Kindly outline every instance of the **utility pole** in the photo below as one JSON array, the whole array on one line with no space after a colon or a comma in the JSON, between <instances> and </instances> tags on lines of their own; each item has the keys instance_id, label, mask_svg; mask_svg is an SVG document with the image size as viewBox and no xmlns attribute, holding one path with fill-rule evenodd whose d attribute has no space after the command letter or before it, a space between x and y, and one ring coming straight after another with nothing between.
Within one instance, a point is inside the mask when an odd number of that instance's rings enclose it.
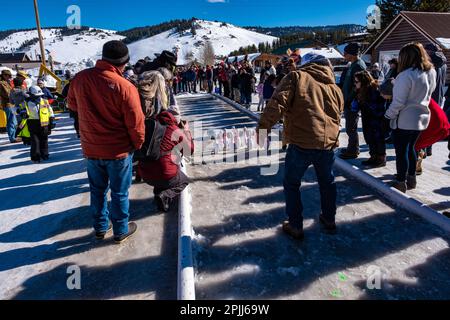
<instances>
[{"instance_id":1,"label":"utility pole","mask_svg":"<svg viewBox=\"0 0 450 320\"><path fill-rule=\"evenodd\" d=\"M40 44L41 54L42 63L45 67L46 66L45 51L42 34L42 30L41 30L39 14L37 0L34 0L34 4L36 20L37 27L39 40Z\"/></svg>"}]
</instances>

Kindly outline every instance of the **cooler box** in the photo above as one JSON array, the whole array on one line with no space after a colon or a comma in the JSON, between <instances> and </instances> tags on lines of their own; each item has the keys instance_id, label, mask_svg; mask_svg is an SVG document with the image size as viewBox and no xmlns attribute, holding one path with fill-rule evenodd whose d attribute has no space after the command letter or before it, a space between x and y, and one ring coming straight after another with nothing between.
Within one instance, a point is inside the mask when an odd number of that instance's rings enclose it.
<instances>
[{"instance_id":1,"label":"cooler box","mask_svg":"<svg viewBox=\"0 0 450 320\"><path fill-rule=\"evenodd\" d=\"M4 132L5 130L6 132L6 127L7 121L6 114L1 108L0 111L0 131Z\"/></svg>"}]
</instances>

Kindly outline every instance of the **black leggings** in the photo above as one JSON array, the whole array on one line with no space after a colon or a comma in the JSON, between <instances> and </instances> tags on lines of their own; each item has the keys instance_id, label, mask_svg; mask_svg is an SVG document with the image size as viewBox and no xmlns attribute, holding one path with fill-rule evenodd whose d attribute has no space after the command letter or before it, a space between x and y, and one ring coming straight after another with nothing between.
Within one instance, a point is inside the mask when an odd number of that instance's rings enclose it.
<instances>
[{"instance_id":1,"label":"black leggings","mask_svg":"<svg viewBox=\"0 0 450 320\"><path fill-rule=\"evenodd\" d=\"M32 161L40 161L41 159L45 159L49 157L48 142L49 128L46 126L42 127L40 121L41 120L28 120L27 122L30 133L31 144L30 155Z\"/></svg>"},{"instance_id":2,"label":"black leggings","mask_svg":"<svg viewBox=\"0 0 450 320\"><path fill-rule=\"evenodd\" d=\"M397 180L402 182L406 180L406 175L415 176L416 174L416 169L417 155L415 149L415 145L421 132L420 131L396 129L397 130L393 130L393 137L396 156Z\"/></svg>"}]
</instances>

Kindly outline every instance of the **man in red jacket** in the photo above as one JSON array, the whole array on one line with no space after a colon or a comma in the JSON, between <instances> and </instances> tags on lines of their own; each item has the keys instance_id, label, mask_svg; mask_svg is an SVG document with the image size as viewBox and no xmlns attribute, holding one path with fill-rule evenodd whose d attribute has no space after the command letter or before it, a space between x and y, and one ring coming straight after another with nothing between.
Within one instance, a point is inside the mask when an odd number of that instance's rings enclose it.
<instances>
[{"instance_id":1,"label":"man in red jacket","mask_svg":"<svg viewBox=\"0 0 450 320\"><path fill-rule=\"evenodd\" d=\"M70 109L78 114L81 143L84 155L87 159L87 170L91 193L91 206L94 212L94 227L97 239L103 239L111 228L109 221L111 219L115 243L121 243L137 230L135 222L129 222L129 205L128 192L132 178L132 152L141 148L145 135L144 118L137 89L122 76L125 66L130 61L128 47L120 41L111 41L104 44L102 57L93 68L82 71L72 80L68 97L68 104ZM108 210L107 203L107 192L111 187L111 214Z\"/></svg>"}]
</instances>

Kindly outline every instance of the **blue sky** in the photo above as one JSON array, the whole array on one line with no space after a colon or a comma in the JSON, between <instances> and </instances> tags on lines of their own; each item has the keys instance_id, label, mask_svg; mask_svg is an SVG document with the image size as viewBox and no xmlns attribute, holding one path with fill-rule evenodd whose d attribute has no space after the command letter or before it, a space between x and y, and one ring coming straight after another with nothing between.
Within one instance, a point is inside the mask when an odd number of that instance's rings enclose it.
<instances>
[{"instance_id":1,"label":"blue sky","mask_svg":"<svg viewBox=\"0 0 450 320\"><path fill-rule=\"evenodd\" d=\"M367 7L375 2L375 0L312 0L308 1L300 0L195 0L189 1L175 0L51 0L38 0L41 17L41 22L44 27L65 25L69 15L65 12L69 6L74 4L79 6L81 10L81 25L117 30L123 30L138 26L152 25L172 19L196 17L203 19L224 21L241 26L257 25L266 26L282 26L297 25L306 26L329 25L348 23L365 24L365 16ZM33 0L21 0L19 1L2 1L2 17L0 21L0 30L27 28L35 27Z\"/></svg>"}]
</instances>

